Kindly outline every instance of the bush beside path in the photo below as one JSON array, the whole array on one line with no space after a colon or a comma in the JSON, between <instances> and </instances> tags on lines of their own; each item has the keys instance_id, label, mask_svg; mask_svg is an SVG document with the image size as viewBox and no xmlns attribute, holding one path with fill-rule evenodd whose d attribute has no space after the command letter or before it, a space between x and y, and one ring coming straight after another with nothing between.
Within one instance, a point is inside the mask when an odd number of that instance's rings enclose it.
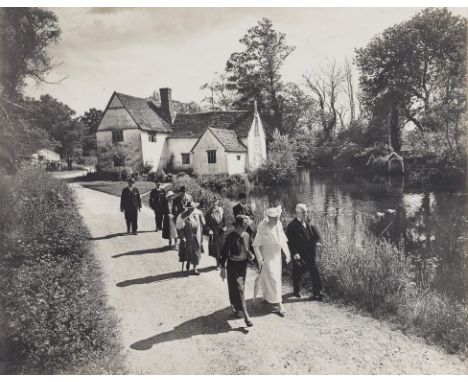
<instances>
[{"instance_id":1,"label":"bush beside path","mask_svg":"<svg viewBox=\"0 0 468 382\"><path fill-rule=\"evenodd\" d=\"M458 356L447 354L435 347L428 345L421 339L395 330L387 323L354 313L352 310L334 305L292 298L289 286L285 282L284 291L287 313L285 319L269 313L269 308L263 304L253 307L251 302L255 272L250 269L246 288L254 324L253 328L246 329L242 319L234 319L230 312L226 283L222 282L214 267L214 260L204 253L200 267L201 276L182 277L176 251L168 248L160 233L154 232L154 214L144 205L139 221L140 234L136 236L124 236L125 225L119 206L119 198L74 184L81 212L90 231L96 257L100 264L109 304L113 307L120 320L120 328L127 361L126 368L130 373L157 374L250 374L254 373L277 374L335 373L342 374L392 374L396 373L463 374L468 373L468 364Z\"/></svg>"}]
</instances>

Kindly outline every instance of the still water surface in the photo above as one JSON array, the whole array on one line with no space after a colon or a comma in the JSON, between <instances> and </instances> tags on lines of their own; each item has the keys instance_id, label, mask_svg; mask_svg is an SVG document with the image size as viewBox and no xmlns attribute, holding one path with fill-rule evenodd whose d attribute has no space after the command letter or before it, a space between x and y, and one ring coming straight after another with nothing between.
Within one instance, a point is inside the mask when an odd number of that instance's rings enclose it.
<instances>
[{"instance_id":1,"label":"still water surface","mask_svg":"<svg viewBox=\"0 0 468 382\"><path fill-rule=\"evenodd\" d=\"M324 216L338 236L351 233L354 239L364 243L369 233L388 239L407 255L411 257L414 268L414 279L418 284L432 287L458 300L468 300L468 216L466 206L467 192L416 190L407 190L402 179L384 179L380 178L368 179L341 173L318 174L308 170L300 170L291 185L271 188L256 188L250 192L250 199L253 207L262 209L274 205L282 204L284 209L293 215L296 203L305 202L311 209L311 219L319 222Z\"/></svg>"}]
</instances>

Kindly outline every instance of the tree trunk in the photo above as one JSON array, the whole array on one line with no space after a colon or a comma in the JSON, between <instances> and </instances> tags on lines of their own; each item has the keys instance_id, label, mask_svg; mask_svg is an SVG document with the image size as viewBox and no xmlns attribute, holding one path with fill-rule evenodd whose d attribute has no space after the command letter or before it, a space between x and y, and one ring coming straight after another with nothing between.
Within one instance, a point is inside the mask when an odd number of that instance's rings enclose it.
<instances>
[{"instance_id":1,"label":"tree trunk","mask_svg":"<svg viewBox=\"0 0 468 382\"><path fill-rule=\"evenodd\" d=\"M397 105L392 105L390 116L389 131L390 129L390 142L392 149L396 152L400 152L401 148L401 136L399 120L400 120L399 115L399 110Z\"/></svg>"}]
</instances>

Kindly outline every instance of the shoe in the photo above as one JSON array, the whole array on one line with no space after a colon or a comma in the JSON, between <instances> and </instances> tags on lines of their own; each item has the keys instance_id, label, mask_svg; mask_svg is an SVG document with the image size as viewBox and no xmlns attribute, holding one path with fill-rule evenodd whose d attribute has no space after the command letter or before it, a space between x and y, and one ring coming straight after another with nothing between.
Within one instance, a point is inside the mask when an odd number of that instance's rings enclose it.
<instances>
[{"instance_id":1,"label":"shoe","mask_svg":"<svg viewBox=\"0 0 468 382\"><path fill-rule=\"evenodd\" d=\"M198 276L199 274L200 276L200 272L197 270L193 270L192 274L193 272L193 274Z\"/></svg>"},{"instance_id":2,"label":"shoe","mask_svg":"<svg viewBox=\"0 0 468 382\"><path fill-rule=\"evenodd\" d=\"M246 318L245 323L248 327L252 327L253 325L252 321L249 319L247 319Z\"/></svg>"},{"instance_id":3,"label":"shoe","mask_svg":"<svg viewBox=\"0 0 468 382\"><path fill-rule=\"evenodd\" d=\"M286 313L284 309L280 309L282 310L278 310L277 312L280 317L285 317L285 313Z\"/></svg>"},{"instance_id":4,"label":"shoe","mask_svg":"<svg viewBox=\"0 0 468 382\"><path fill-rule=\"evenodd\" d=\"M235 310L233 310L233 313L236 318L241 318L241 315L239 311Z\"/></svg>"},{"instance_id":5,"label":"shoe","mask_svg":"<svg viewBox=\"0 0 468 382\"><path fill-rule=\"evenodd\" d=\"M319 301L319 302L323 301L323 295L319 294L321 295L313 295L310 299L313 301Z\"/></svg>"},{"instance_id":6,"label":"shoe","mask_svg":"<svg viewBox=\"0 0 468 382\"><path fill-rule=\"evenodd\" d=\"M138 233L137 232L133 232L133 235L138 235Z\"/></svg>"},{"instance_id":7,"label":"shoe","mask_svg":"<svg viewBox=\"0 0 468 382\"><path fill-rule=\"evenodd\" d=\"M301 298L302 297L300 293L298 292L294 292L293 295L294 297Z\"/></svg>"}]
</instances>

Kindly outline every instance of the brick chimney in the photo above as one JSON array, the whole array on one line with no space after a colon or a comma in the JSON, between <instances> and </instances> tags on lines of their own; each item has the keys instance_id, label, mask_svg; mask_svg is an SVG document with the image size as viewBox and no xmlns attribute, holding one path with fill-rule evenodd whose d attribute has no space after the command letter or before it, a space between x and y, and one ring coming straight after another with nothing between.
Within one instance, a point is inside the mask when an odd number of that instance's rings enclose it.
<instances>
[{"instance_id":1,"label":"brick chimney","mask_svg":"<svg viewBox=\"0 0 468 382\"><path fill-rule=\"evenodd\" d=\"M175 114L173 110L172 101L172 92L171 88L160 88L159 91L160 91L161 109L161 110L166 121L170 124L172 124L174 120Z\"/></svg>"}]
</instances>

